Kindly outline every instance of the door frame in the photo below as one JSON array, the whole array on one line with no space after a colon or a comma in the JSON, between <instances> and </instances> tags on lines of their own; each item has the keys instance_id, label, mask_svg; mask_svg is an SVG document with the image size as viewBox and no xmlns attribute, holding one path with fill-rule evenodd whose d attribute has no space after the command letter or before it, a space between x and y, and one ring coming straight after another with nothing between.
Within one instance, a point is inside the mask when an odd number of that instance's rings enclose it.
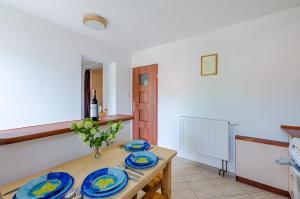
<instances>
[{"instance_id":1,"label":"door frame","mask_svg":"<svg viewBox=\"0 0 300 199\"><path fill-rule=\"evenodd\" d=\"M136 99L134 99L138 97L137 93L135 96L135 94L138 90L139 84L139 80L137 77L136 73L136 69L142 70L146 70L151 67L154 70L155 74L155 81L154 88L155 96L152 96L152 99L151 99L149 95L149 100L155 100L151 107L148 108L152 109L154 108L156 110L154 114L155 115L151 117L150 114L149 112L149 116L154 120L154 124L151 124L153 129L151 133L152 136L148 138L152 144L157 145L158 137L158 64L150 64L152 65L148 65L136 67L135 66L132 70L132 96L133 94L132 101L132 114L135 115L135 109L137 108ZM138 119L140 118L135 118L133 121L133 125L132 138L135 139L139 138Z\"/></svg>"}]
</instances>

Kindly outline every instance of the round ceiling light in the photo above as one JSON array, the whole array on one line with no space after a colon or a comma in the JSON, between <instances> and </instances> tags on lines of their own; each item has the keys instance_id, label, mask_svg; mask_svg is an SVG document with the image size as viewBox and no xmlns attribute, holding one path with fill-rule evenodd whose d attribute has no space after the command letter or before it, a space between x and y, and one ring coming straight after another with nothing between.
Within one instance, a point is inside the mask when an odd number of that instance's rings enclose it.
<instances>
[{"instance_id":1,"label":"round ceiling light","mask_svg":"<svg viewBox=\"0 0 300 199\"><path fill-rule=\"evenodd\" d=\"M100 16L93 14L88 14L90 15L86 15L83 19L83 24L87 27L94 30L104 30L107 26L107 20L104 18Z\"/></svg>"}]
</instances>

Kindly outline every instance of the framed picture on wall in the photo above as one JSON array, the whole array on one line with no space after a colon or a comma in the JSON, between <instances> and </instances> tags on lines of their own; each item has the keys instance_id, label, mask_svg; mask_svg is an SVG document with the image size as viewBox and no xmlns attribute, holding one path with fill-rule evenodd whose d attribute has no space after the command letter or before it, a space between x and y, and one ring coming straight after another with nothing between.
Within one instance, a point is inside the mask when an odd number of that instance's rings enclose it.
<instances>
[{"instance_id":1,"label":"framed picture on wall","mask_svg":"<svg viewBox=\"0 0 300 199\"><path fill-rule=\"evenodd\" d=\"M201 76L213 75L217 75L218 69L218 58L217 54L211 54L209 55L201 56Z\"/></svg>"}]
</instances>

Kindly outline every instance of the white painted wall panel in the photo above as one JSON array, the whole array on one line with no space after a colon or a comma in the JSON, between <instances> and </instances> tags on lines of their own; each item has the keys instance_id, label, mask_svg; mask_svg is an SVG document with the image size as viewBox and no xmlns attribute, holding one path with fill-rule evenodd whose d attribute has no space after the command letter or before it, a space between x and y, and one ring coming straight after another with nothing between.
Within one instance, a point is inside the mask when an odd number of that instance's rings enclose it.
<instances>
[{"instance_id":1,"label":"white painted wall panel","mask_svg":"<svg viewBox=\"0 0 300 199\"><path fill-rule=\"evenodd\" d=\"M286 166L279 165L274 162L281 157L288 157L288 148L252 142L245 141L241 140L236 140L236 175L247 179L267 185L284 190L288 191L288 185L289 171L288 173L289 168Z\"/></svg>"}]
</instances>

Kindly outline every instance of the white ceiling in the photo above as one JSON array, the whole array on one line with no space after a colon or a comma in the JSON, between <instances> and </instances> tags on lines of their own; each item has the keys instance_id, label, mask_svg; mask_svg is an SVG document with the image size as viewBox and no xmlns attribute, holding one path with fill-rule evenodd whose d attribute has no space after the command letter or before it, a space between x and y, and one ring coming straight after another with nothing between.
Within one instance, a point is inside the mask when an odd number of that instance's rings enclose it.
<instances>
[{"instance_id":1,"label":"white ceiling","mask_svg":"<svg viewBox=\"0 0 300 199\"><path fill-rule=\"evenodd\" d=\"M293 7L300 6L300 0L0 0L2 2L13 7L20 9L65 27L84 34L113 46L129 51L135 51L164 43L191 36L261 16L273 13ZM88 13L96 13L106 18L109 22L108 28L103 31L96 31L90 30L83 26L82 21L83 16Z\"/></svg>"}]
</instances>

